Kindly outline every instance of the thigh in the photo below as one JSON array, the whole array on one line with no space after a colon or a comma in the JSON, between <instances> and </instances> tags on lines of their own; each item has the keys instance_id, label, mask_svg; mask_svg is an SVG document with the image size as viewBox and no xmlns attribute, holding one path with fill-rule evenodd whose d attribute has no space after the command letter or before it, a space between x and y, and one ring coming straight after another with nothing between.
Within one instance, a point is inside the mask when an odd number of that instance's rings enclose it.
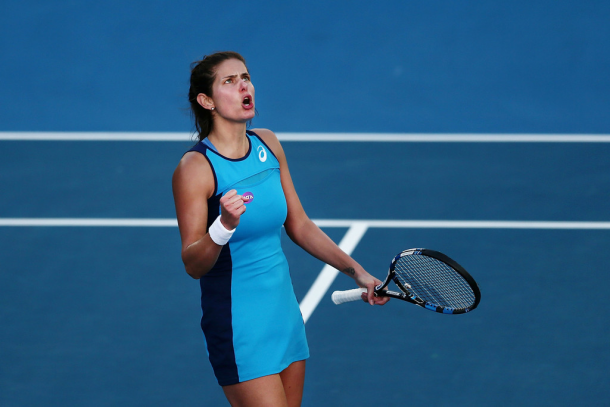
<instances>
[{"instance_id":1,"label":"thigh","mask_svg":"<svg viewBox=\"0 0 610 407\"><path fill-rule=\"evenodd\" d=\"M223 390L232 407L286 407L288 406L283 384L279 374L274 374L223 387Z\"/></svg>"},{"instance_id":2,"label":"thigh","mask_svg":"<svg viewBox=\"0 0 610 407\"><path fill-rule=\"evenodd\" d=\"M280 375L286 397L288 407L299 407L301 404L303 393L305 374L305 360L304 360L294 362L281 372Z\"/></svg>"}]
</instances>

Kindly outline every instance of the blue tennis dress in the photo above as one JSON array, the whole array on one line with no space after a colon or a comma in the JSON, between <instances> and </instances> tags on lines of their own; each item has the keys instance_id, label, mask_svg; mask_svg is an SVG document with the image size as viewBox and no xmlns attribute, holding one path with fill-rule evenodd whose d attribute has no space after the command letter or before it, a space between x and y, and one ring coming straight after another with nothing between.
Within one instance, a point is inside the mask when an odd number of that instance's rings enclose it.
<instances>
[{"instance_id":1,"label":"blue tennis dress","mask_svg":"<svg viewBox=\"0 0 610 407\"><path fill-rule=\"evenodd\" d=\"M201 324L210 361L219 384L225 386L280 372L295 361L307 359L309 355L303 320L294 292L287 262L281 247L281 228L287 216L287 207L280 180L279 161L255 132L247 131L250 148L242 159L230 159L219 154L207 139L196 144L190 151L197 151L205 156L210 164L215 178L215 192L208 202L208 228L220 213L219 199L231 189L236 189L237 193L247 198L246 209L231 239L222 249L219 257L213 269L200 279L202 315Z\"/></svg>"}]
</instances>

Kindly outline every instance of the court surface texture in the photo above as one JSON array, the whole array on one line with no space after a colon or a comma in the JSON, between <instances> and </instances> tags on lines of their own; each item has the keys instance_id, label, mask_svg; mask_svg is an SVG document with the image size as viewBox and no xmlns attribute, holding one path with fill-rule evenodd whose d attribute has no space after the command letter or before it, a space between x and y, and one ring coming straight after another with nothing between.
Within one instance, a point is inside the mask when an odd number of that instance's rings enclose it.
<instances>
[{"instance_id":1,"label":"court surface texture","mask_svg":"<svg viewBox=\"0 0 610 407\"><path fill-rule=\"evenodd\" d=\"M413 402L440 405L519 405L558 405L568 401L594 404L609 395L604 379L608 364L608 311L604 301L608 276L610 223L603 221L606 195L610 184L610 143L384 142L284 141L293 178L308 214L370 272L382 278L393 255L404 248L423 247L439 250L457 259L479 280L482 303L473 313L459 316L440 315L397 301L375 308L359 302L336 306L329 299L332 290L353 288L350 278L340 275L308 306L306 327L312 356L308 363L304 405L374 404L380 395L391 405L400 405L406 393ZM171 172L189 142L67 141L4 141L0 161L4 195L1 233L1 373L3 405L227 405L208 364L198 323L200 315L198 284L184 273L180 258L179 234L171 215ZM297 297L302 303L324 266L285 238L284 244ZM374 363L379 358L388 363L381 368Z\"/></svg>"},{"instance_id":2,"label":"court surface texture","mask_svg":"<svg viewBox=\"0 0 610 407\"><path fill-rule=\"evenodd\" d=\"M7 1L0 16L0 77L0 317L0 406L228 406L208 361L200 328L199 285L183 271L170 178L183 153L192 145L186 99L190 62L216 50L233 49L245 54L256 88L257 116L251 126L276 130L285 150L296 189L309 217L371 273L383 279L393 256L404 248L423 247L443 252L458 261L477 279L483 296L479 308L463 316L441 315L395 300L380 308L357 302L335 306L329 298L332 291L353 288L352 280L317 261L282 235L294 287L305 319L311 357L308 361L303 406L555 406L604 405L610 398L607 376L610 372L610 312L605 300L610 282L610 76L610 3L594 1L436 2L311 2L162 2Z\"/></svg>"}]
</instances>

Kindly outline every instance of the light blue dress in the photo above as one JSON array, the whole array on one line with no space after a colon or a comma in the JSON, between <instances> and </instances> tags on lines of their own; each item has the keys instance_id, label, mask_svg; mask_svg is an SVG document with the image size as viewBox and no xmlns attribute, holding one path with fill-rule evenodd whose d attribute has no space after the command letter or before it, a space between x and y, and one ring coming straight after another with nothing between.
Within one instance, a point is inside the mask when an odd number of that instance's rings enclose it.
<instances>
[{"instance_id":1,"label":"light blue dress","mask_svg":"<svg viewBox=\"0 0 610 407\"><path fill-rule=\"evenodd\" d=\"M208 228L220 213L219 199L229 190L236 189L238 194L248 197L245 213L241 216L239 225L229 242L224 246L214 268L200 279L202 314L201 325L206 341L207 351L217 379L221 387L280 372L293 362L309 358L309 353L302 316L294 293L287 262L281 247L281 228L286 218L287 208L281 184L279 162L267 145L253 132L247 131L250 147L247 154L241 159L230 159L220 155L206 138L188 151L197 151L206 157L212 168L215 179L215 192L208 202Z\"/></svg>"}]
</instances>

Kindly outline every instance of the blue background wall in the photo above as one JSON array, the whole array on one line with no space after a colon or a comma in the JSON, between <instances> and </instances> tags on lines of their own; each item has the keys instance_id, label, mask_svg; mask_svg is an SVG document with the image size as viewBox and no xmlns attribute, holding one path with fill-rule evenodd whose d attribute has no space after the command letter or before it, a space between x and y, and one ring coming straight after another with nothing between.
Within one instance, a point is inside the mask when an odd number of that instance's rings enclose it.
<instances>
[{"instance_id":1,"label":"blue background wall","mask_svg":"<svg viewBox=\"0 0 610 407\"><path fill-rule=\"evenodd\" d=\"M331 2L327 1L206 2L202 1L4 1L0 15L0 77L4 78L0 98L0 130L59 130L186 131L192 127L184 111L190 63L215 50L233 49L247 57L257 91L258 118L254 125L279 131L466 132L606 133L610 127L610 89L609 2L600 1L436 1L432 2L374 1Z\"/></svg>"}]
</instances>

